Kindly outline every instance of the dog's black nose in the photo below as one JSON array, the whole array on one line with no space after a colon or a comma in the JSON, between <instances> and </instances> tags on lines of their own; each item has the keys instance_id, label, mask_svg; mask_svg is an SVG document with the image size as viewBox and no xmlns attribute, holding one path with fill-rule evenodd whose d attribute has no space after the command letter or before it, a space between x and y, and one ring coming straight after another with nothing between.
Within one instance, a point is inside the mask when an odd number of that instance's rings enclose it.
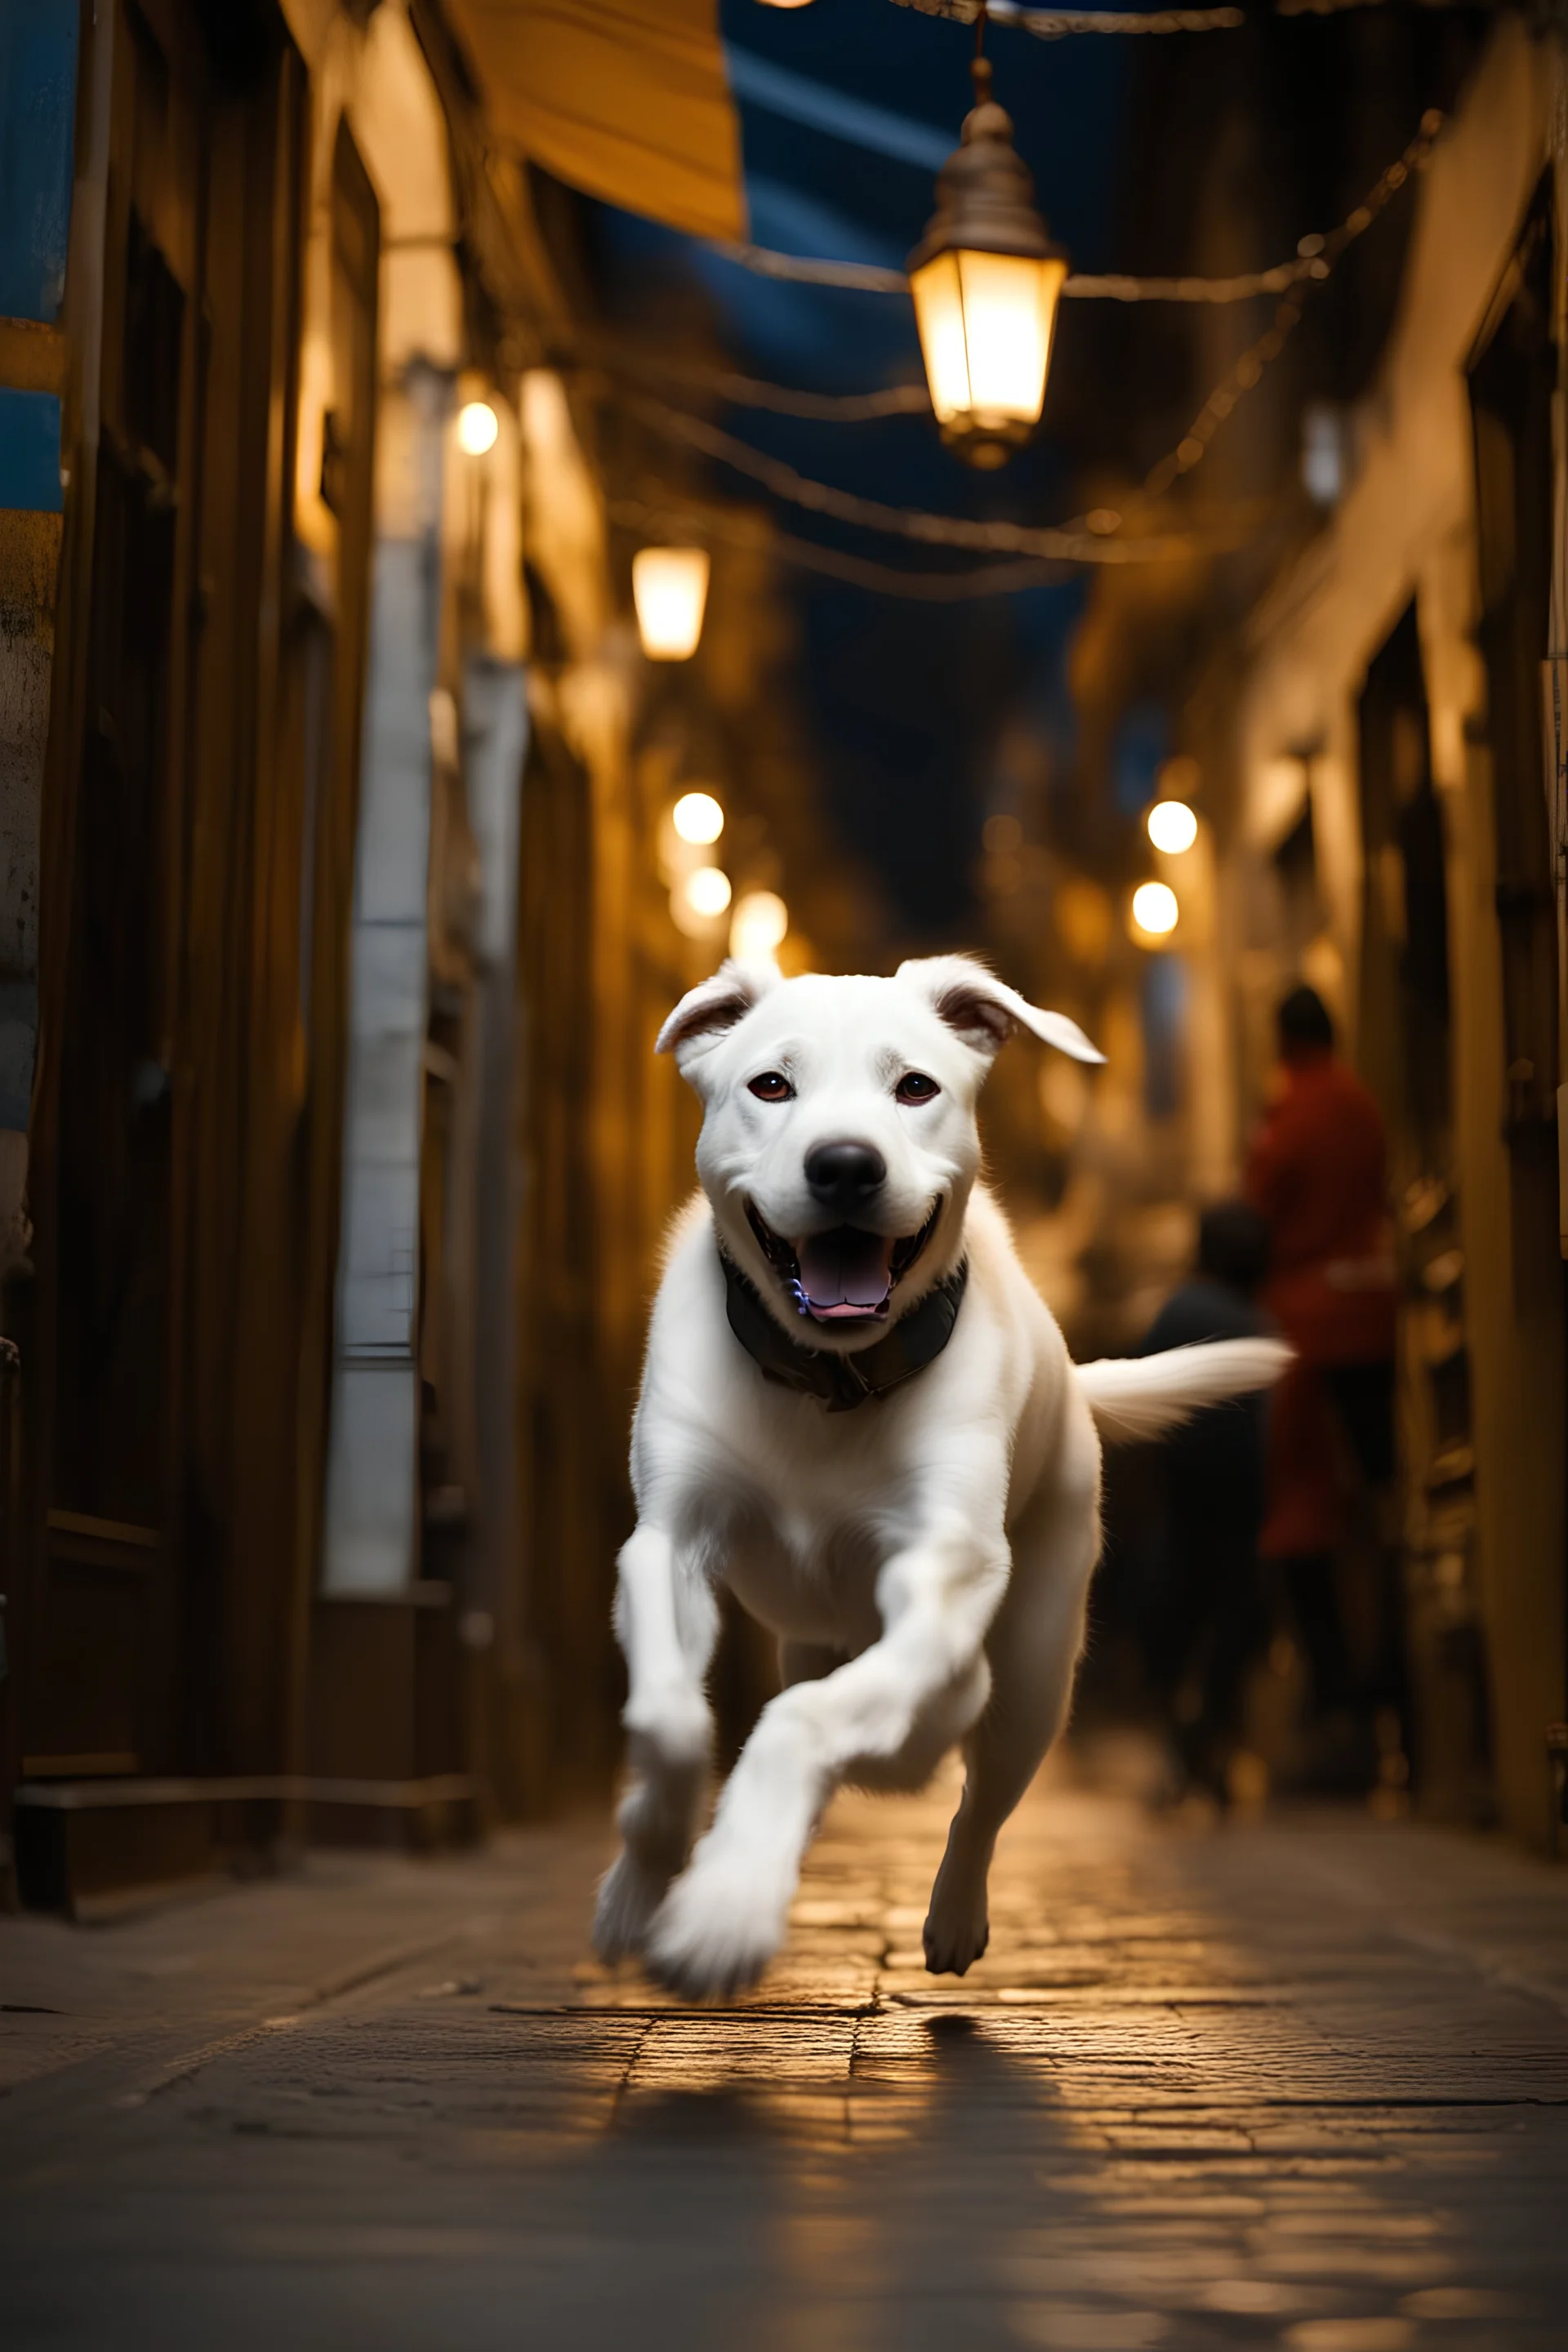
<instances>
[{"instance_id":1,"label":"dog's black nose","mask_svg":"<svg viewBox=\"0 0 1568 2352\"><path fill-rule=\"evenodd\" d=\"M853 1141L837 1141L818 1145L805 1157L805 1179L816 1201L847 1214L869 1200L884 1184L888 1171L881 1152L868 1144Z\"/></svg>"}]
</instances>

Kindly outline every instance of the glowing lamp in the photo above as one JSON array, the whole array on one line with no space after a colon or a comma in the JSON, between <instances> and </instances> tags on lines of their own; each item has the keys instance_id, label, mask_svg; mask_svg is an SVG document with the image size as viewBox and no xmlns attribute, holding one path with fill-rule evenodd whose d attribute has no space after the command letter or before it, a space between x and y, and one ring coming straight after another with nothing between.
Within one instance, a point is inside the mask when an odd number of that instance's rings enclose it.
<instances>
[{"instance_id":1,"label":"glowing lamp","mask_svg":"<svg viewBox=\"0 0 1568 2352\"><path fill-rule=\"evenodd\" d=\"M1041 415L1058 299L1068 271L1068 257L1051 239L1034 203L1032 177L1013 144L1012 120L991 98L990 63L978 56L973 65L976 104L963 125L962 143L943 167L938 181L938 209L907 264L932 406L944 441L977 467L994 468L1031 437Z\"/></svg>"},{"instance_id":2,"label":"glowing lamp","mask_svg":"<svg viewBox=\"0 0 1568 2352\"><path fill-rule=\"evenodd\" d=\"M647 657L653 660L679 660L691 657L700 638L709 583L710 559L705 549L671 547L643 549L633 557L633 590L642 649Z\"/></svg>"},{"instance_id":3,"label":"glowing lamp","mask_svg":"<svg viewBox=\"0 0 1568 2352\"><path fill-rule=\"evenodd\" d=\"M770 961L787 934L789 920L786 904L777 894L764 889L744 893L737 903L731 923L730 955L741 961Z\"/></svg>"},{"instance_id":4,"label":"glowing lamp","mask_svg":"<svg viewBox=\"0 0 1568 2352\"><path fill-rule=\"evenodd\" d=\"M1173 890L1162 882L1145 882L1134 891L1131 902L1132 920L1137 931L1147 936L1160 937L1173 931L1179 918L1178 901Z\"/></svg>"},{"instance_id":5,"label":"glowing lamp","mask_svg":"<svg viewBox=\"0 0 1568 2352\"><path fill-rule=\"evenodd\" d=\"M686 904L693 914L706 920L718 919L729 907L731 896L731 886L728 876L716 866L699 866L686 877L681 887Z\"/></svg>"},{"instance_id":6,"label":"glowing lamp","mask_svg":"<svg viewBox=\"0 0 1568 2352\"><path fill-rule=\"evenodd\" d=\"M458 413L457 426L458 445L465 454L476 457L484 455L495 445L500 432L499 419L493 407L487 401L476 400L465 404Z\"/></svg>"},{"instance_id":7,"label":"glowing lamp","mask_svg":"<svg viewBox=\"0 0 1568 2352\"><path fill-rule=\"evenodd\" d=\"M1181 800L1168 799L1157 803L1149 810L1146 819L1147 833L1153 846L1164 854L1179 855L1191 848L1197 836L1197 819L1192 809Z\"/></svg>"},{"instance_id":8,"label":"glowing lamp","mask_svg":"<svg viewBox=\"0 0 1568 2352\"><path fill-rule=\"evenodd\" d=\"M671 822L678 837L689 845L706 845L717 840L724 830L725 817L723 808L711 794L699 790L682 794L671 811Z\"/></svg>"}]
</instances>

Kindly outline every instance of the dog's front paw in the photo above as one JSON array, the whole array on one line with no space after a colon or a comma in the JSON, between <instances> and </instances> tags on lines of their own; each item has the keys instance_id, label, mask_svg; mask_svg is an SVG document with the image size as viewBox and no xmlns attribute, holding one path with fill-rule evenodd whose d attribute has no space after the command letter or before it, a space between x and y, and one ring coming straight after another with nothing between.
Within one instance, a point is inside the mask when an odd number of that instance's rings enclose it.
<instances>
[{"instance_id":1,"label":"dog's front paw","mask_svg":"<svg viewBox=\"0 0 1568 2352\"><path fill-rule=\"evenodd\" d=\"M989 1924L985 1885L982 1884L978 1890L944 1887L939 1876L921 1935L928 1973L963 1976L975 1960L984 1956L989 1942Z\"/></svg>"},{"instance_id":2,"label":"dog's front paw","mask_svg":"<svg viewBox=\"0 0 1568 2352\"><path fill-rule=\"evenodd\" d=\"M784 1941L789 1890L782 1896L754 1871L741 1871L716 1860L704 1861L700 1854L673 1885L659 1909L646 1947L644 1962L652 1977L668 1990L692 1999L730 1995L752 1984L760 1978Z\"/></svg>"},{"instance_id":3,"label":"dog's front paw","mask_svg":"<svg viewBox=\"0 0 1568 2352\"><path fill-rule=\"evenodd\" d=\"M600 1883L592 1930L593 1946L599 1958L610 1966L629 1958L640 1958L645 1950L651 1924L668 1888L671 1874L624 1849Z\"/></svg>"}]
</instances>

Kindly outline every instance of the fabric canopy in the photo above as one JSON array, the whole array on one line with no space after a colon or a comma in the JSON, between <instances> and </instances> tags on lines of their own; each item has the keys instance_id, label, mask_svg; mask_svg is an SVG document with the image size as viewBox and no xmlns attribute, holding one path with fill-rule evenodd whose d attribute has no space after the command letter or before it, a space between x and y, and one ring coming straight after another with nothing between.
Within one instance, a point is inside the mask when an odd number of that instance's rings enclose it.
<instances>
[{"instance_id":1,"label":"fabric canopy","mask_svg":"<svg viewBox=\"0 0 1568 2352\"><path fill-rule=\"evenodd\" d=\"M740 138L718 24L718 0L447 0L448 10L481 80L494 128L559 178L589 194L699 236L734 239L747 235Z\"/></svg>"}]
</instances>

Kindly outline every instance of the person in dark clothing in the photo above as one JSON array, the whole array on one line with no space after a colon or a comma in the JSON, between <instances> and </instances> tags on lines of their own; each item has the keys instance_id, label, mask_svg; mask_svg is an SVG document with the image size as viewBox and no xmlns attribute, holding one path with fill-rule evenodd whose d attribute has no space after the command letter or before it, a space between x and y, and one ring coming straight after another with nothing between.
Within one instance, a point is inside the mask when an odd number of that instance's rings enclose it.
<instances>
[{"instance_id":1,"label":"person in dark clothing","mask_svg":"<svg viewBox=\"0 0 1568 2352\"><path fill-rule=\"evenodd\" d=\"M1230 1766L1239 1744L1247 1671L1269 1638L1269 1613L1260 1580L1257 1546L1265 1506L1268 1405L1262 1394L1211 1409L1166 1439L1161 1450L1164 1505L1147 1628L1150 1676L1163 1699L1185 1778L1226 1801ZM1245 1201L1226 1201L1209 1207L1200 1216L1195 1269L1163 1307L1137 1351L1145 1355L1188 1344L1264 1334L1275 1327L1255 1300L1268 1266L1269 1232L1265 1217Z\"/></svg>"}]
</instances>

